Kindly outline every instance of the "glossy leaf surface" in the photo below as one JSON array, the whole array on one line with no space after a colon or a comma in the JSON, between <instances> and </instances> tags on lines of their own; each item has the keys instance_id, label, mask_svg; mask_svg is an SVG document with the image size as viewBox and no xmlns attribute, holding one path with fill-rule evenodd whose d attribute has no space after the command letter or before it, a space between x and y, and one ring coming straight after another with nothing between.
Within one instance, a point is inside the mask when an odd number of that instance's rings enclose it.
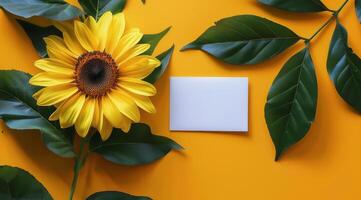
<instances>
[{"instance_id":1,"label":"glossy leaf surface","mask_svg":"<svg viewBox=\"0 0 361 200\"><path fill-rule=\"evenodd\" d=\"M99 154L107 160L118 164L129 165L138 165L150 163L155 161L165 156L169 151L174 150L179 150L183 148L172 140L166 137L152 134L149 126L145 124L137 123L139 124L133 124L129 132L125 133L118 129L114 129L112 134L108 140L102 141L98 133L91 139L90 146L90 150Z\"/></svg>"},{"instance_id":2,"label":"glossy leaf surface","mask_svg":"<svg viewBox=\"0 0 361 200\"><path fill-rule=\"evenodd\" d=\"M308 48L305 49L296 54L287 61L275 79L272 85L267 98L267 102L265 106L265 116L268 128L276 150L276 160L278 160L283 152L303 138L307 133L315 117L317 102L317 81L313 64Z\"/></svg>"},{"instance_id":3,"label":"glossy leaf surface","mask_svg":"<svg viewBox=\"0 0 361 200\"><path fill-rule=\"evenodd\" d=\"M105 13L105 12L110 11L114 14L121 12L124 8L126 3L126 0L78 0L79 3L87 14L92 16L96 19L100 19L98 18Z\"/></svg>"},{"instance_id":4,"label":"glossy leaf surface","mask_svg":"<svg viewBox=\"0 0 361 200\"><path fill-rule=\"evenodd\" d=\"M361 59L357 55L353 53L352 49L348 45L348 35L346 29L338 22L333 34L328 55L327 66L328 71L329 75L335 86L337 91L342 98L357 111L361 112Z\"/></svg>"},{"instance_id":5,"label":"glossy leaf surface","mask_svg":"<svg viewBox=\"0 0 361 200\"><path fill-rule=\"evenodd\" d=\"M361 22L361 0L355 0L355 7L357 16L360 22Z\"/></svg>"},{"instance_id":6,"label":"glossy leaf surface","mask_svg":"<svg viewBox=\"0 0 361 200\"><path fill-rule=\"evenodd\" d=\"M113 191L106 191L102 192L98 192L93 194L86 199L87 200L150 200L152 199L147 197L141 196L135 196L125 193Z\"/></svg>"},{"instance_id":7,"label":"glossy leaf surface","mask_svg":"<svg viewBox=\"0 0 361 200\"><path fill-rule=\"evenodd\" d=\"M9 12L20 17L29 18L34 16L38 16L43 17L54 20L62 21L72 19L77 17L82 14L81 10L61 0L0 0L0 7L2 7Z\"/></svg>"},{"instance_id":8,"label":"glossy leaf surface","mask_svg":"<svg viewBox=\"0 0 361 200\"><path fill-rule=\"evenodd\" d=\"M156 47L162 38L168 33L171 28L172 27L169 27L167 28L161 32L156 34L146 34L144 35L139 43L146 43L151 45L151 47L143 54L148 55L152 55Z\"/></svg>"},{"instance_id":9,"label":"glossy leaf surface","mask_svg":"<svg viewBox=\"0 0 361 200\"><path fill-rule=\"evenodd\" d=\"M54 109L50 107L38 107L32 96L39 88L30 85L28 82L31 77L30 75L23 72L12 70L0 70L0 117L6 124L9 128L19 130L39 130L43 135L44 141L47 147L53 152L62 157L71 157L75 156L73 149L72 143L59 126L54 122L48 121L48 118Z\"/></svg>"},{"instance_id":10,"label":"glossy leaf surface","mask_svg":"<svg viewBox=\"0 0 361 200\"><path fill-rule=\"evenodd\" d=\"M232 64L254 64L262 62L271 58L279 54L289 47L296 43L301 38L292 31L286 27L271 21L267 19L252 15L241 15L223 19L217 22L205 32L197 39L183 48L182 50L193 49L200 49L225 62Z\"/></svg>"},{"instance_id":11,"label":"glossy leaf surface","mask_svg":"<svg viewBox=\"0 0 361 200\"><path fill-rule=\"evenodd\" d=\"M0 199L3 200L53 200L46 188L29 173L19 168L7 166L0 166Z\"/></svg>"},{"instance_id":12,"label":"glossy leaf surface","mask_svg":"<svg viewBox=\"0 0 361 200\"><path fill-rule=\"evenodd\" d=\"M319 0L258 0L258 2L263 3L263 4L278 8L283 10L295 12L316 12L329 11L329 9Z\"/></svg>"}]
</instances>

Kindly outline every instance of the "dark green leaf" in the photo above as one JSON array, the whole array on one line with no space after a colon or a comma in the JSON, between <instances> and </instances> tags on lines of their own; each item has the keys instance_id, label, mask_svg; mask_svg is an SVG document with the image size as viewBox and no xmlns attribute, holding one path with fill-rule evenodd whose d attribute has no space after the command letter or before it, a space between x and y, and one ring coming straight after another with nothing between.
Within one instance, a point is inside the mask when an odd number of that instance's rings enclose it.
<instances>
[{"instance_id":1,"label":"dark green leaf","mask_svg":"<svg viewBox=\"0 0 361 200\"><path fill-rule=\"evenodd\" d=\"M284 10L295 12L314 12L331 11L319 0L258 0L258 2Z\"/></svg>"},{"instance_id":2,"label":"dark green leaf","mask_svg":"<svg viewBox=\"0 0 361 200\"><path fill-rule=\"evenodd\" d=\"M79 3L87 14L92 16L96 19L100 19L98 18L105 13L105 12L110 11L114 14L121 12L124 8L126 3L126 0L78 0Z\"/></svg>"},{"instance_id":3,"label":"dark green leaf","mask_svg":"<svg viewBox=\"0 0 361 200\"><path fill-rule=\"evenodd\" d=\"M355 3L356 13L359 20L361 23L361 0L355 0Z\"/></svg>"},{"instance_id":4,"label":"dark green leaf","mask_svg":"<svg viewBox=\"0 0 361 200\"><path fill-rule=\"evenodd\" d=\"M42 39L50 35L56 35L62 37L62 33L57 29L53 26L41 27L22 20L17 20L17 21L22 27L30 39L33 45L41 57L47 57L47 53L45 41Z\"/></svg>"},{"instance_id":5,"label":"dark green leaf","mask_svg":"<svg viewBox=\"0 0 361 200\"><path fill-rule=\"evenodd\" d=\"M151 200L151 198L142 196L135 196L128 194L120 192L112 191L106 191L102 192L98 192L93 194L86 199L87 200Z\"/></svg>"},{"instance_id":6,"label":"dark green leaf","mask_svg":"<svg viewBox=\"0 0 361 200\"><path fill-rule=\"evenodd\" d=\"M179 150L183 148L172 140L166 137L160 136L155 135L151 133L150 127L145 124L137 123L132 125L129 133L124 133L118 129L114 129L112 134L110 138L103 142L98 134L94 136L90 142L90 150L99 154L107 160L118 164L131 165L138 165L150 163L155 161L165 156L169 151L174 150Z\"/></svg>"},{"instance_id":7,"label":"dark green leaf","mask_svg":"<svg viewBox=\"0 0 361 200\"><path fill-rule=\"evenodd\" d=\"M169 27L167 28L161 32L156 34L145 34L139 43L146 43L151 45L150 49L145 52L144 54L147 55L151 55L154 51L156 47L162 38L168 33L171 28L172 27Z\"/></svg>"},{"instance_id":8,"label":"dark green leaf","mask_svg":"<svg viewBox=\"0 0 361 200\"><path fill-rule=\"evenodd\" d=\"M174 44L171 48L156 57L161 61L161 66L160 66L157 68L149 75L144 79L146 81L153 84L161 77L167 68L169 64L170 60L174 50Z\"/></svg>"},{"instance_id":9,"label":"dark green leaf","mask_svg":"<svg viewBox=\"0 0 361 200\"><path fill-rule=\"evenodd\" d=\"M215 23L215 26L211 27L196 40L183 48L182 50L191 49L200 49L223 61L232 64L256 64L271 58L279 54L289 47L296 43L301 38L286 27L268 20L267 19L252 15L241 15L223 19Z\"/></svg>"},{"instance_id":10,"label":"dark green leaf","mask_svg":"<svg viewBox=\"0 0 361 200\"><path fill-rule=\"evenodd\" d=\"M304 137L308 131L315 117L317 102L317 81L313 64L308 48L306 48L290 58L280 71L273 83L268 95L265 107L265 116L268 128L276 149L276 161L280 158L281 154L292 145L296 143Z\"/></svg>"},{"instance_id":11,"label":"dark green leaf","mask_svg":"<svg viewBox=\"0 0 361 200\"><path fill-rule=\"evenodd\" d=\"M49 116L54 110L52 107L38 107L32 96L39 88L30 85L28 82L31 77L30 75L23 72L12 70L0 70L0 117L6 124L10 128L18 130L39 130L43 135L44 141L47 147L53 152L62 157L74 157L72 142L66 136L55 122L54 123L47 120Z\"/></svg>"},{"instance_id":12,"label":"dark green leaf","mask_svg":"<svg viewBox=\"0 0 361 200\"><path fill-rule=\"evenodd\" d=\"M335 86L340 96L349 104L358 111L361 112L361 60L348 46L348 37L347 32L343 26L339 22L338 21L332 38L328 55L327 66L328 71L329 75Z\"/></svg>"},{"instance_id":13,"label":"dark green leaf","mask_svg":"<svg viewBox=\"0 0 361 200\"><path fill-rule=\"evenodd\" d=\"M72 19L78 17L83 13L79 9L61 0L0 0L0 6L9 12L20 17L29 18L34 16L38 16L43 17L54 20L61 21Z\"/></svg>"},{"instance_id":14,"label":"dark green leaf","mask_svg":"<svg viewBox=\"0 0 361 200\"><path fill-rule=\"evenodd\" d=\"M46 188L39 182L29 173L19 168L12 167L8 166L0 166L0 199L3 200L53 200Z\"/></svg>"}]
</instances>

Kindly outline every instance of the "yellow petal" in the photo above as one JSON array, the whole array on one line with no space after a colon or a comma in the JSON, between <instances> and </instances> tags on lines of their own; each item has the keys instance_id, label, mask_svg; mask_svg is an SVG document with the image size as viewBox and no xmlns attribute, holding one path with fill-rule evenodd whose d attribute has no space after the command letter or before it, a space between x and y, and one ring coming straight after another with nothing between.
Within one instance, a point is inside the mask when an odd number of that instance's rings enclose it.
<instances>
[{"instance_id":1,"label":"yellow petal","mask_svg":"<svg viewBox=\"0 0 361 200\"><path fill-rule=\"evenodd\" d=\"M138 30L140 29L131 29L131 30L124 34L124 35L119 41L113 53L113 57L114 57L116 62L120 64L121 60L119 60L123 54L133 47L140 41L143 36L143 34Z\"/></svg>"},{"instance_id":2,"label":"yellow petal","mask_svg":"<svg viewBox=\"0 0 361 200\"><path fill-rule=\"evenodd\" d=\"M118 90L113 90L112 92L108 93L108 96L111 101L120 112L124 115L130 119L135 122L139 122L140 118L140 113L138 108L135 103L130 97L129 95L128 95L120 89L116 89Z\"/></svg>"},{"instance_id":3,"label":"yellow petal","mask_svg":"<svg viewBox=\"0 0 361 200\"><path fill-rule=\"evenodd\" d=\"M151 101L149 97L145 96L137 95L133 93L127 92L127 93L133 100L136 104L138 106L144 110L149 113L156 113L156 109L152 102Z\"/></svg>"},{"instance_id":4,"label":"yellow petal","mask_svg":"<svg viewBox=\"0 0 361 200\"><path fill-rule=\"evenodd\" d=\"M48 54L50 58L54 58L60 60L67 63L71 65L75 65L76 61L77 55L70 51L67 47L63 39L57 36L52 35L45 38L44 39L44 40L46 44Z\"/></svg>"},{"instance_id":5,"label":"yellow petal","mask_svg":"<svg viewBox=\"0 0 361 200\"><path fill-rule=\"evenodd\" d=\"M92 123L92 127L98 128L96 129L100 132L102 130L103 124L103 113L101 105L101 101L97 99L96 100L95 105L93 118Z\"/></svg>"},{"instance_id":6,"label":"yellow petal","mask_svg":"<svg viewBox=\"0 0 361 200\"><path fill-rule=\"evenodd\" d=\"M44 88L40 94L38 95L37 104L41 106L47 106L54 105L63 101L68 98L74 94L78 91L78 89L75 85L71 84L61 84L63 85L52 86Z\"/></svg>"},{"instance_id":7,"label":"yellow petal","mask_svg":"<svg viewBox=\"0 0 361 200\"><path fill-rule=\"evenodd\" d=\"M104 117L110 122L113 127L120 128L124 127L127 119L117 108L112 102L109 98L109 97L106 96L102 98L102 108L104 113ZM103 126L105 125L104 123Z\"/></svg>"},{"instance_id":8,"label":"yellow petal","mask_svg":"<svg viewBox=\"0 0 361 200\"><path fill-rule=\"evenodd\" d=\"M110 136L112 132L113 128L111 124L108 120L104 118L104 121L102 129L99 131L102 139L103 141L107 140Z\"/></svg>"},{"instance_id":9,"label":"yellow petal","mask_svg":"<svg viewBox=\"0 0 361 200\"><path fill-rule=\"evenodd\" d=\"M30 84L38 86L52 86L59 85L67 83L70 83L75 80L71 77L73 76L66 75L50 72L42 72L33 76L29 81Z\"/></svg>"},{"instance_id":10,"label":"yellow petal","mask_svg":"<svg viewBox=\"0 0 361 200\"><path fill-rule=\"evenodd\" d=\"M156 93L156 88L151 84L147 82L140 80L141 79L131 78L122 77L118 79L120 81L119 86L124 89L135 94L136 94L144 96L154 96Z\"/></svg>"},{"instance_id":11,"label":"yellow petal","mask_svg":"<svg viewBox=\"0 0 361 200\"><path fill-rule=\"evenodd\" d=\"M79 42L82 46L82 47L88 51L93 51L97 48L99 43L98 39L88 27L87 25L79 21L75 21L74 26L74 28L75 34Z\"/></svg>"},{"instance_id":12,"label":"yellow petal","mask_svg":"<svg viewBox=\"0 0 361 200\"><path fill-rule=\"evenodd\" d=\"M119 13L115 15L114 15L111 23L109 29L105 50L107 53L112 55L115 48L118 43L124 32L125 26L125 18L123 13Z\"/></svg>"},{"instance_id":13,"label":"yellow petal","mask_svg":"<svg viewBox=\"0 0 361 200\"><path fill-rule=\"evenodd\" d=\"M138 44L134 46L134 47L130 49L126 52L117 60L121 61L117 64L120 66L125 62L132 58L133 58L147 51L150 47L150 45L148 44Z\"/></svg>"},{"instance_id":14,"label":"yellow petal","mask_svg":"<svg viewBox=\"0 0 361 200\"><path fill-rule=\"evenodd\" d=\"M32 95L33 98L37 100L44 90L46 88L42 88L44 89L41 89L36 92Z\"/></svg>"},{"instance_id":15,"label":"yellow petal","mask_svg":"<svg viewBox=\"0 0 361 200\"><path fill-rule=\"evenodd\" d=\"M104 51L107 41L108 34L109 30L109 27L112 21L112 13L109 11L108 11L101 16L97 24L98 27L97 28L95 33L99 40L99 44L98 45L97 50L102 51Z\"/></svg>"},{"instance_id":16,"label":"yellow petal","mask_svg":"<svg viewBox=\"0 0 361 200\"><path fill-rule=\"evenodd\" d=\"M79 57L79 56L85 52L85 49L81 46L76 37L74 31L74 22L72 21L68 21L64 22L54 22L54 24L56 27L56 28L60 30L63 34L64 41L67 46L69 49L71 51Z\"/></svg>"},{"instance_id":17,"label":"yellow petal","mask_svg":"<svg viewBox=\"0 0 361 200\"><path fill-rule=\"evenodd\" d=\"M34 64L36 67L44 71L48 72L52 72L64 75L68 75L70 76L74 75L74 66L68 64L60 60L52 58L45 58L43 59L37 60Z\"/></svg>"},{"instance_id":18,"label":"yellow petal","mask_svg":"<svg viewBox=\"0 0 361 200\"><path fill-rule=\"evenodd\" d=\"M85 95L81 94L82 93L77 93L65 102L64 103L60 108L61 109L60 112L61 112L59 118L61 128L66 128L72 126L76 121L85 102Z\"/></svg>"},{"instance_id":19,"label":"yellow petal","mask_svg":"<svg viewBox=\"0 0 361 200\"><path fill-rule=\"evenodd\" d=\"M133 58L129 60L119 67L120 74L125 77L130 77L134 78L143 79L153 72L153 70L161 65L161 63L157 58L150 56L145 55L141 55Z\"/></svg>"},{"instance_id":20,"label":"yellow petal","mask_svg":"<svg viewBox=\"0 0 361 200\"><path fill-rule=\"evenodd\" d=\"M95 106L96 100L92 98L87 98L89 99L86 99L85 103L75 123L75 128L77 132L81 137L85 137L88 133L91 126L94 113Z\"/></svg>"}]
</instances>

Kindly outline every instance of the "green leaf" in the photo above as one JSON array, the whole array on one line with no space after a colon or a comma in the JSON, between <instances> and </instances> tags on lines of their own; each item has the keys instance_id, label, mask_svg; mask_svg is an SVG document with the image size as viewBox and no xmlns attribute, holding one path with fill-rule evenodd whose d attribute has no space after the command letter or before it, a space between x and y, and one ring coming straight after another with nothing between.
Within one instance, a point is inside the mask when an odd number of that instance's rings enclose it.
<instances>
[{"instance_id":1,"label":"green leaf","mask_svg":"<svg viewBox=\"0 0 361 200\"><path fill-rule=\"evenodd\" d=\"M151 200L151 198L142 196L135 196L128 194L120 192L112 191L105 191L101 192L98 192L93 194L86 199L87 200Z\"/></svg>"},{"instance_id":2,"label":"green leaf","mask_svg":"<svg viewBox=\"0 0 361 200\"><path fill-rule=\"evenodd\" d=\"M305 48L288 60L279 73L273 83L268 95L265 107L265 116L268 128L276 149L276 161L280 158L281 154L291 146L296 143L304 137L308 131L315 117L317 102L317 81L313 64L308 48Z\"/></svg>"},{"instance_id":3,"label":"green leaf","mask_svg":"<svg viewBox=\"0 0 361 200\"><path fill-rule=\"evenodd\" d=\"M126 0L78 0L79 3L82 7L86 13L87 15L91 15L92 16L96 19L100 19L98 18L105 13L105 12L110 11L114 14L121 12L124 8L126 3Z\"/></svg>"},{"instance_id":4,"label":"green leaf","mask_svg":"<svg viewBox=\"0 0 361 200\"><path fill-rule=\"evenodd\" d=\"M171 48L157 56L157 57L161 62L161 66L157 67L153 72L144 79L146 81L153 84L161 77L167 68L169 64L170 60L174 50L174 44Z\"/></svg>"},{"instance_id":5,"label":"green leaf","mask_svg":"<svg viewBox=\"0 0 361 200\"><path fill-rule=\"evenodd\" d=\"M45 41L44 42L43 38L51 35L56 35L62 37L62 33L57 29L53 26L41 27L22 20L17 20L17 21L22 27L30 39L33 45L41 57L47 57L47 53Z\"/></svg>"},{"instance_id":6,"label":"green leaf","mask_svg":"<svg viewBox=\"0 0 361 200\"><path fill-rule=\"evenodd\" d=\"M150 49L149 49L143 54L148 55L152 55L156 47L162 38L168 33L171 28L172 27L169 27L167 28L161 32L156 34L147 34L143 35L143 36L140 42L138 43L146 43L151 45Z\"/></svg>"},{"instance_id":7,"label":"green leaf","mask_svg":"<svg viewBox=\"0 0 361 200\"><path fill-rule=\"evenodd\" d=\"M262 62L279 54L297 42L301 38L292 31L286 27L271 21L267 19L252 15L240 15L223 19L215 23L215 26L211 27L197 39L183 48L182 50L193 49L200 49L225 62L232 64L254 64Z\"/></svg>"},{"instance_id":8,"label":"green leaf","mask_svg":"<svg viewBox=\"0 0 361 200\"><path fill-rule=\"evenodd\" d=\"M355 3L356 13L359 20L361 23L361 0L355 0Z\"/></svg>"},{"instance_id":9,"label":"green leaf","mask_svg":"<svg viewBox=\"0 0 361 200\"><path fill-rule=\"evenodd\" d=\"M145 124L139 123L134 123L129 132L125 133L118 129L114 129L112 134L110 138L103 142L98 134L93 137L90 142L90 151L95 152L99 154L107 160L118 164L129 165L138 165L150 163L155 161L165 156L169 151L174 150L180 150L183 148L181 146L172 140L166 137L152 134L149 126Z\"/></svg>"},{"instance_id":10,"label":"green leaf","mask_svg":"<svg viewBox=\"0 0 361 200\"><path fill-rule=\"evenodd\" d=\"M333 34L329 50L327 63L327 67L329 75L335 86L337 91L342 98L355 109L359 112L361 112L361 60L348 46L348 37L347 32L343 26L338 22Z\"/></svg>"},{"instance_id":11,"label":"green leaf","mask_svg":"<svg viewBox=\"0 0 361 200\"><path fill-rule=\"evenodd\" d=\"M79 9L61 0L0 0L0 6L9 12L20 17L29 18L34 16L38 16L43 17L54 20L61 21L72 19L78 17L83 13Z\"/></svg>"},{"instance_id":12,"label":"green leaf","mask_svg":"<svg viewBox=\"0 0 361 200\"><path fill-rule=\"evenodd\" d=\"M46 188L39 182L29 173L19 168L7 166L0 166L0 199L3 200L53 200Z\"/></svg>"},{"instance_id":13,"label":"green leaf","mask_svg":"<svg viewBox=\"0 0 361 200\"><path fill-rule=\"evenodd\" d=\"M295 12L314 12L331 11L319 0L259 0L257 1L263 4L278 8L283 10Z\"/></svg>"},{"instance_id":14,"label":"green leaf","mask_svg":"<svg viewBox=\"0 0 361 200\"><path fill-rule=\"evenodd\" d=\"M0 117L6 124L9 128L19 130L38 130L42 133L45 143L49 150L62 157L74 157L73 147L72 143L59 126L57 123L48 121L48 118L54 109L50 107L38 107L32 96L39 88L30 85L28 82L31 77L30 75L23 72L12 70L0 70Z\"/></svg>"}]
</instances>

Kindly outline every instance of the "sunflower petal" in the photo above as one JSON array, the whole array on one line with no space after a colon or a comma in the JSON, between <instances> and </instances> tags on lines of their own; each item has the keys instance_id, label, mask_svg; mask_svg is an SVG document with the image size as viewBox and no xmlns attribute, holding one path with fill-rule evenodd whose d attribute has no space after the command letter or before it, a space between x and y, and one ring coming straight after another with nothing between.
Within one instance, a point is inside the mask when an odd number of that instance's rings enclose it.
<instances>
[{"instance_id":1,"label":"sunflower petal","mask_svg":"<svg viewBox=\"0 0 361 200\"><path fill-rule=\"evenodd\" d=\"M120 74L121 74L125 77L129 77L134 78L143 79L153 72L153 70L161 65L161 63L157 58L150 56L145 55L141 55L133 58L129 60L123 64L119 67Z\"/></svg>"},{"instance_id":2,"label":"sunflower petal","mask_svg":"<svg viewBox=\"0 0 361 200\"><path fill-rule=\"evenodd\" d=\"M119 13L115 15L114 15L110 26L106 44L105 51L109 54L113 54L113 52L118 42L122 36L124 32L125 26L125 18L123 13Z\"/></svg>"},{"instance_id":3,"label":"sunflower petal","mask_svg":"<svg viewBox=\"0 0 361 200\"><path fill-rule=\"evenodd\" d=\"M110 136L112 132L113 128L111 124L108 120L104 118L104 121L102 129L99 131L102 139L103 141L107 140Z\"/></svg>"},{"instance_id":4,"label":"sunflower petal","mask_svg":"<svg viewBox=\"0 0 361 200\"><path fill-rule=\"evenodd\" d=\"M100 102L97 98L95 105L93 118L92 123L92 127L98 128L96 129L100 132L102 130L103 124L103 113L101 105L101 100Z\"/></svg>"},{"instance_id":5,"label":"sunflower petal","mask_svg":"<svg viewBox=\"0 0 361 200\"><path fill-rule=\"evenodd\" d=\"M97 26L98 26L95 33L99 39L99 43L97 49L97 50L102 51L104 51L107 41L107 39L109 31L109 27L112 21L112 13L109 11L102 15L98 21Z\"/></svg>"},{"instance_id":6,"label":"sunflower petal","mask_svg":"<svg viewBox=\"0 0 361 200\"><path fill-rule=\"evenodd\" d=\"M82 93L77 93L77 94L73 96L63 104L60 108L61 109L60 112L61 112L59 118L61 128L66 128L71 126L74 125L77 120L80 113L85 102L85 95L81 94Z\"/></svg>"},{"instance_id":7,"label":"sunflower petal","mask_svg":"<svg viewBox=\"0 0 361 200\"><path fill-rule=\"evenodd\" d=\"M91 98L89 98L85 100L85 103L75 123L75 128L77 132L81 137L85 137L88 133L91 126L94 113L95 106L96 100Z\"/></svg>"},{"instance_id":8,"label":"sunflower petal","mask_svg":"<svg viewBox=\"0 0 361 200\"><path fill-rule=\"evenodd\" d=\"M34 64L36 67L44 71L48 72L52 72L64 75L67 75L72 76L74 73L74 66L68 64L60 60L52 58L45 58L43 59L37 60Z\"/></svg>"},{"instance_id":9,"label":"sunflower petal","mask_svg":"<svg viewBox=\"0 0 361 200\"><path fill-rule=\"evenodd\" d=\"M68 98L74 94L78 91L78 89L75 85L71 84L61 84L63 85L59 85L47 87L41 90L43 91L38 95L37 102L37 104L41 106L47 106L54 105L63 101Z\"/></svg>"},{"instance_id":10,"label":"sunflower petal","mask_svg":"<svg viewBox=\"0 0 361 200\"><path fill-rule=\"evenodd\" d=\"M124 128L128 119L128 118L123 115L112 102L109 97L106 96L102 98L102 108L104 113L105 119L107 119L111 124L113 126L117 128ZM103 125L104 127L105 125L105 120Z\"/></svg>"},{"instance_id":11,"label":"sunflower petal","mask_svg":"<svg viewBox=\"0 0 361 200\"><path fill-rule=\"evenodd\" d=\"M121 64L121 60L120 60L124 53L125 53L130 49L136 45L140 41L143 36L139 29L132 29L126 33L125 34L119 41L113 53L113 57L114 57L116 62Z\"/></svg>"},{"instance_id":12,"label":"sunflower petal","mask_svg":"<svg viewBox=\"0 0 361 200\"><path fill-rule=\"evenodd\" d=\"M74 28L75 34L79 42L82 46L82 47L88 51L93 51L97 49L99 42L99 40L98 39L88 27L87 25L79 21L75 21L74 26Z\"/></svg>"},{"instance_id":13,"label":"sunflower petal","mask_svg":"<svg viewBox=\"0 0 361 200\"><path fill-rule=\"evenodd\" d=\"M138 106L144 110L145 111L149 113L156 113L156 109L152 102L151 101L149 97L145 96L137 95L133 93L129 92L126 93L133 99L137 106Z\"/></svg>"},{"instance_id":14,"label":"sunflower petal","mask_svg":"<svg viewBox=\"0 0 361 200\"><path fill-rule=\"evenodd\" d=\"M74 65L76 61L77 55L70 51L67 47L63 39L57 36L51 35L52 36L45 37L44 40L46 44L48 54L50 58L55 58L59 60L61 60L71 65Z\"/></svg>"},{"instance_id":15,"label":"sunflower petal","mask_svg":"<svg viewBox=\"0 0 361 200\"><path fill-rule=\"evenodd\" d=\"M33 76L29 81L30 84L38 86L52 86L59 85L67 83L71 83L74 79L70 76L51 72L42 72Z\"/></svg>"},{"instance_id":16,"label":"sunflower petal","mask_svg":"<svg viewBox=\"0 0 361 200\"><path fill-rule=\"evenodd\" d=\"M135 103L130 97L129 95L128 95L119 88L119 89L114 90L110 93L108 93L108 96L111 101L120 112L124 115L130 119L135 122L139 122L140 120L140 113L138 108Z\"/></svg>"},{"instance_id":17,"label":"sunflower petal","mask_svg":"<svg viewBox=\"0 0 361 200\"><path fill-rule=\"evenodd\" d=\"M124 89L135 94L141 95L144 96L154 96L156 93L156 88L151 84L142 80L134 78L130 78L122 77L118 79L120 81L119 86Z\"/></svg>"},{"instance_id":18,"label":"sunflower petal","mask_svg":"<svg viewBox=\"0 0 361 200\"><path fill-rule=\"evenodd\" d=\"M134 46L134 47L130 49L126 52L117 60L121 61L117 64L121 66L124 63L130 59L135 57L145 52L151 47L150 44L138 44Z\"/></svg>"},{"instance_id":19,"label":"sunflower petal","mask_svg":"<svg viewBox=\"0 0 361 200\"><path fill-rule=\"evenodd\" d=\"M79 56L85 52L85 49L81 46L76 37L74 31L74 22L72 21L68 21L64 22L54 22L55 27L60 30L63 34L64 41L67 46L69 49L71 51L79 57Z\"/></svg>"}]
</instances>

